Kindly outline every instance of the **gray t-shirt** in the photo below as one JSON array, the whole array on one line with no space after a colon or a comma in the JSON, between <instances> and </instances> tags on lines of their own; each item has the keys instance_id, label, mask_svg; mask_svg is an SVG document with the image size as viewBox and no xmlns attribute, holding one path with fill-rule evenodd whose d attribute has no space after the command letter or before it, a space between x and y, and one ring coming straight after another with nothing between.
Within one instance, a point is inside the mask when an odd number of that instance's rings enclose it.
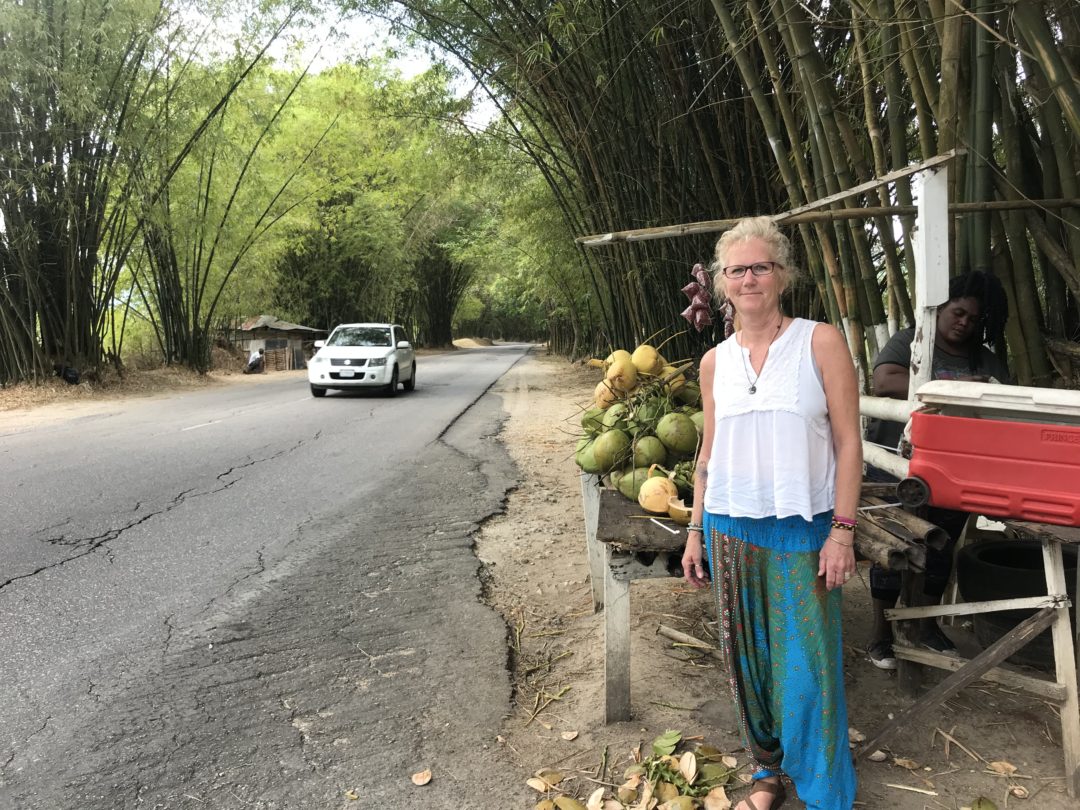
<instances>
[{"instance_id":1,"label":"gray t-shirt","mask_svg":"<svg viewBox=\"0 0 1080 810\"><path fill-rule=\"evenodd\" d=\"M996 355L984 346L980 346L979 353L973 369L970 357L953 355L935 345L933 357L932 380L947 380L970 376L988 376L995 382L1006 384L1011 382L1007 368ZM893 364L908 368L911 360L911 344L914 338L915 328L911 327L894 334L878 354L874 363L874 368L886 364ZM893 448L897 446L903 431L903 425L892 421L872 420L867 428L867 439L872 442Z\"/></svg>"},{"instance_id":2,"label":"gray t-shirt","mask_svg":"<svg viewBox=\"0 0 1080 810\"><path fill-rule=\"evenodd\" d=\"M973 368L970 357L953 355L935 345L933 356L932 380L946 380L975 375L992 377L997 383L1009 383L1008 370L996 355L984 346L980 346L978 356ZM895 333L877 356L874 363L874 368L886 364L893 364L908 368L911 360L911 344L914 338L915 328L911 327Z\"/></svg>"}]
</instances>

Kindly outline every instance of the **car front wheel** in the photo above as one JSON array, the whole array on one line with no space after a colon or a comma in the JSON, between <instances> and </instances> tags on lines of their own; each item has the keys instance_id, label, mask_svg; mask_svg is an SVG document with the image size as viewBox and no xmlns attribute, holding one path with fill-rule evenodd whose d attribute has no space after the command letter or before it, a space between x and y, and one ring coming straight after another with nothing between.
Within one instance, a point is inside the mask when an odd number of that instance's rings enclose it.
<instances>
[{"instance_id":1,"label":"car front wheel","mask_svg":"<svg viewBox=\"0 0 1080 810\"><path fill-rule=\"evenodd\" d=\"M403 385L405 391L412 391L415 389L416 377L416 366L413 362L410 377Z\"/></svg>"},{"instance_id":2,"label":"car front wheel","mask_svg":"<svg viewBox=\"0 0 1080 810\"><path fill-rule=\"evenodd\" d=\"M310 389L313 396L317 398L326 396L327 390L324 388L313 385L310 385Z\"/></svg>"},{"instance_id":3,"label":"car front wheel","mask_svg":"<svg viewBox=\"0 0 1080 810\"><path fill-rule=\"evenodd\" d=\"M399 374L397 366L394 366L390 382L386 389L386 395L390 397L396 396L398 392Z\"/></svg>"}]
</instances>

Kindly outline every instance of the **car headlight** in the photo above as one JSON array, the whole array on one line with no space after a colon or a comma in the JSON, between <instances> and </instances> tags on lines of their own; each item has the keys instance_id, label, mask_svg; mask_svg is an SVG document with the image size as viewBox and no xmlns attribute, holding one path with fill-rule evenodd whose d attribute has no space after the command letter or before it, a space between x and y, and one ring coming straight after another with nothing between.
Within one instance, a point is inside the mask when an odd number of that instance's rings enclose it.
<instances>
[{"instance_id":1,"label":"car headlight","mask_svg":"<svg viewBox=\"0 0 1080 810\"><path fill-rule=\"evenodd\" d=\"M372 367L382 367L386 365L387 360L386 356L381 358L373 358L368 361L368 365Z\"/></svg>"},{"instance_id":2,"label":"car headlight","mask_svg":"<svg viewBox=\"0 0 1080 810\"><path fill-rule=\"evenodd\" d=\"M312 362L317 364L326 362L327 358L317 355L312 358Z\"/></svg>"}]
</instances>

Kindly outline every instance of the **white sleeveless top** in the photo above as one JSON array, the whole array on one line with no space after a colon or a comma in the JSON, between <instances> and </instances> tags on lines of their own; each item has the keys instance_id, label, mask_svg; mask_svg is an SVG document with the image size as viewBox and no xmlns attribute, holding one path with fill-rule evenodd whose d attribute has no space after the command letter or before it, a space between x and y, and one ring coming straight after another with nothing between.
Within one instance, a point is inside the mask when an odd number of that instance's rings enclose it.
<instances>
[{"instance_id":1,"label":"white sleeveless top","mask_svg":"<svg viewBox=\"0 0 1080 810\"><path fill-rule=\"evenodd\" d=\"M797 318L771 346L753 395L748 390L754 377L748 350L741 347L733 337L717 345L713 392L715 407L714 439L709 465L704 507L711 514L751 518L800 516L806 520L834 508L836 461L824 390L810 343L817 322Z\"/></svg>"}]
</instances>

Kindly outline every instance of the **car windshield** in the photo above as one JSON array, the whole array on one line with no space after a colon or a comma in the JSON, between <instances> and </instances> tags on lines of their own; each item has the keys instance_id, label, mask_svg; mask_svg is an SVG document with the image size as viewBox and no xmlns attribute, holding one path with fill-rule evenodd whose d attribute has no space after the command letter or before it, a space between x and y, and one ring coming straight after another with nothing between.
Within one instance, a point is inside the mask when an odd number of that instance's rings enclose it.
<instances>
[{"instance_id":1,"label":"car windshield","mask_svg":"<svg viewBox=\"0 0 1080 810\"><path fill-rule=\"evenodd\" d=\"M327 342L327 346L378 347L391 347L391 336L389 327L347 327L336 329Z\"/></svg>"}]
</instances>

